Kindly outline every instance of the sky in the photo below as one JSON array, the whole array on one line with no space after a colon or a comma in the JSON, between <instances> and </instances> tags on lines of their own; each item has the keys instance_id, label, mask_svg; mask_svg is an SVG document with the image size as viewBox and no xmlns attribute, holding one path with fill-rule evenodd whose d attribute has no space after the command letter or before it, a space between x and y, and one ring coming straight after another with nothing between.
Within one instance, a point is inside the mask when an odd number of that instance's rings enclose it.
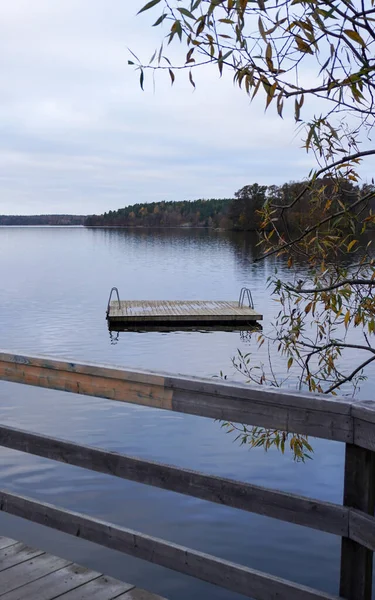
<instances>
[{"instance_id":1,"label":"sky","mask_svg":"<svg viewBox=\"0 0 375 600\"><path fill-rule=\"evenodd\" d=\"M139 86L139 76L129 64L129 47L147 62L161 39L161 31L150 26L159 13L135 15L145 1L103 0L19 0L11 2L0 0L1 15L0 30L1 79L0 84L0 214L29 214L54 213L93 214L116 209L130 204L166 200L190 200L199 198L232 197L235 191L249 183L274 184L303 178L315 163L303 150L291 118L281 120L274 111L264 112L263 100L251 104L245 94L233 86L231 76L220 78L216 69L208 68L195 74L197 89L193 90L186 77L178 74L172 88L167 73L157 73L155 87L150 76L143 92Z\"/></svg>"}]
</instances>

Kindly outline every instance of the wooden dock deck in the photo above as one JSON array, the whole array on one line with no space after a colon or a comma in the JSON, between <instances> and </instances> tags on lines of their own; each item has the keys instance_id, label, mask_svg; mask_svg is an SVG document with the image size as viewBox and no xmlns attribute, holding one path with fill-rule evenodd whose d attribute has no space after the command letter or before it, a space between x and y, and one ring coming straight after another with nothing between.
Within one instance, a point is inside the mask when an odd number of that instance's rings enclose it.
<instances>
[{"instance_id":1,"label":"wooden dock deck","mask_svg":"<svg viewBox=\"0 0 375 600\"><path fill-rule=\"evenodd\" d=\"M127 583L122 582L61 558L49 554L8 538L0 537L0 594L1 600L124 600L165 600L160 597Z\"/></svg>"},{"instance_id":2,"label":"wooden dock deck","mask_svg":"<svg viewBox=\"0 0 375 600\"><path fill-rule=\"evenodd\" d=\"M219 325L235 325L252 323L262 320L263 316L251 307L239 306L238 301L209 301L193 300L187 301L181 300L177 301L155 300L121 301L114 300L108 304L107 318L110 325L117 324L123 324L134 325L138 324L147 325L206 325L210 326Z\"/></svg>"}]
</instances>

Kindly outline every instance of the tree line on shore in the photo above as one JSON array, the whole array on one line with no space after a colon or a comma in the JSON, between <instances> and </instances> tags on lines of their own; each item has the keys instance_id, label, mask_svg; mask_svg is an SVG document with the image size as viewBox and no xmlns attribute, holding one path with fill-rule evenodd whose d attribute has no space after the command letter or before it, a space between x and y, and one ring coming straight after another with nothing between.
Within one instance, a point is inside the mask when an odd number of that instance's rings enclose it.
<instances>
[{"instance_id":1,"label":"tree line on shore","mask_svg":"<svg viewBox=\"0 0 375 600\"><path fill-rule=\"evenodd\" d=\"M36 226L40 225L61 226L83 225L87 217L80 215L72 215L63 214L59 215L0 215L0 226Z\"/></svg>"},{"instance_id":2,"label":"tree line on shore","mask_svg":"<svg viewBox=\"0 0 375 600\"><path fill-rule=\"evenodd\" d=\"M253 231L259 228L261 219L261 211L267 203L278 206L273 218L280 221L281 228L299 229L308 226L315 218L315 212L322 201L336 207L349 206L374 186L367 184L359 186L349 180L341 180L338 185L337 181L326 177L311 183L309 193L304 192L306 185L305 181L285 183L281 185L260 185L256 183L244 186L234 194L234 198L214 199L202 199L190 201L165 201L131 205L117 210L87 217L84 223L87 227L200 227L234 230ZM295 202L291 210L286 211L282 209L288 207ZM375 213L375 200L371 199L372 207Z\"/></svg>"}]
</instances>

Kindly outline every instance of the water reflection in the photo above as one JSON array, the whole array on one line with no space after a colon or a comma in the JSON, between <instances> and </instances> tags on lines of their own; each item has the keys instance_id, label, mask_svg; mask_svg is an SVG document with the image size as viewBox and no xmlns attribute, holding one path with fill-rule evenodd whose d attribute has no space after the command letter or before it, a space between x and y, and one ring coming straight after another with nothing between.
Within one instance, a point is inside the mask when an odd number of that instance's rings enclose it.
<instances>
[{"instance_id":1,"label":"water reflection","mask_svg":"<svg viewBox=\"0 0 375 600\"><path fill-rule=\"evenodd\" d=\"M251 264L258 251L256 236L201 230L113 230L1 228L0 233L0 268L3 284L0 288L0 330L2 347L15 352L41 354L139 369L211 377L221 373L234 377L231 359L237 351L252 352L256 361L267 362L267 344L258 349L252 330L213 331L189 330L167 331L108 331L105 316L109 290L116 284L122 297L137 299L237 299L241 286L251 287L255 305L264 315L263 328L267 332L278 309L265 282L277 264L281 278L290 276L281 259ZM339 539L329 535L141 485L53 463L15 452L1 449L2 485L8 489L55 503L208 552L336 594L339 568ZM314 461L296 467L291 458L256 450L248 452L225 435L216 421L184 415L0 382L0 421L6 424L138 456L336 502L341 502L343 445L314 440ZM154 591L173 600L235 600L239 596L122 555L0 514L1 534L12 535L49 550ZM285 362L275 351L273 364L276 374L284 373ZM370 390L375 374L361 390L362 398L370 397Z\"/></svg>"},{"instance_id":2,"label":"water reflection","mask_svg":"<svg viewBox=\"0 0 375 600\"><path fill-rule=\"evenodd\" d=\"M262 326L259 324L235 325L235 324L228 326L219 325L205 326L203 327L179 325L175 326L169 326L153 325L137 323L133 327L128 325L122 325L114 322L108 324L111 343L114 339L119 340L119 335L113 335L122 332L132 332L145 333L149 332L170 333L187 332L203 334L212 334L216 331L227 332L240 332L240 339L250 339L252 333L262 331Z\"/></svg>"}]
</instances>

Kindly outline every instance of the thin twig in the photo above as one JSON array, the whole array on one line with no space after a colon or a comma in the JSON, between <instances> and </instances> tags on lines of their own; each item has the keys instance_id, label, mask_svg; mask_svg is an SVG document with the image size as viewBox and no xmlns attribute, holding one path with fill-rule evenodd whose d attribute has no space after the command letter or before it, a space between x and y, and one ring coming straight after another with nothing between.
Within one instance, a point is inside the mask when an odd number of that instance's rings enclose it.
<instances>
[{"instance_id":1,"label":"thin twig","mask_svg":"<svg viewBox=\"0 0 375 600\"><path fill-rule=\"evenodd\" d=\"M355 375L360 371L364 369L369 364L375 360L375 356L369 359L363 363L358 367L348 376L337 382L325 391L326 395L330 393L345 383L352 380Z\"/></svg>"}]
</instances>

